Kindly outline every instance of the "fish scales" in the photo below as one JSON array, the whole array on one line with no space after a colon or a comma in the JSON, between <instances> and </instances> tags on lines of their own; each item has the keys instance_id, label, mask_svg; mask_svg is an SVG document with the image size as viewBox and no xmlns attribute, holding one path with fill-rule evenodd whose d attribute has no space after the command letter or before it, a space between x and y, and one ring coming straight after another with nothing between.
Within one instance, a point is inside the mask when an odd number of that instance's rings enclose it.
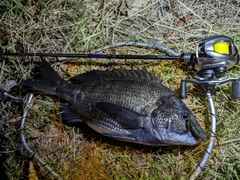
<instances>
[{"instance_id":1,"label":"fish scales","mask_svg":"<svg viewBox=\"0 0 240 180\"><path fill-rule=\"evenodd\" d=\"M140 79L136 81L135 79L130 80L126 78L120 80L116 79L105 81L97 80L93 82L86 83L84 84L85 88L79 87L73 91L73 94L77 92L73 101L72 104L77 107L76 111L80 114L88 114L85 112L89 112L89 104L93 104L98 101L103 102L109 102L121 105L128 108L132 109L139 113L146 114L150 117L151 115L151 111L156 108L156 103L158 99L161 95L163 90L165 87L158 83ZM86 116L86 122L94 121L94 117L102 117L102 120L96 121L100 127L114 130L114 132L123 132L123 131L118 124L110 118L107 119L108 114L103 114L97 110L95 111L92 110L90 115ZM66 93L64 92L57 92L64 97ZM72 95L70 95L69 102L71 102ZM82 97L84 93L84 99ZM112 127L111 124L115 124ZM113 123L107 123L112 122Z\"/></svg>"},{"instance_id":2,"label":"fish scales","mask_svg":"<svg viewBox=\"0 0 240 180\"><path fill-rule=\"evenodd\" d=\"M105 101L121 105L128 108L135 110L140 113L144 113L149 112L149 110L156 106L156 103L161 95L165 87L161 84L156 84L158 83L142 80L137 80L139 81L133 80L131 81L126 78L120 80L116 79L103 82L96 81L89 83L84 83L84 89L81 85L76 90L71 93L75 94L74 104L86 104L91 103L95 101L105 102ZM63 95L66 94L63 88L63 92L58 92ZM72 95L68 98L71 99ZM81 97L84 96L84 98Z\"/></svg>"},{"instance_id":3,"label":"fish scales","mask_svg":"<svg viewBox=\"0 0 240 180\"><path fill-rule=\"evenodd\" d=\"M66 100L69 104L68 108L63 108L63 113L68 115L64 121L65 123L86 122L91 128L105 136L113 138L118 140L155 146L178 145L194 145L206 139L206 135L194 116L182 101L177 97L175 93L161 83L160 79L153 74L148 72L146 69L128 70L122 68L110 70L102 71L95 70L84 74L78 75L73 78L73 84L66 82L54 71L46 61L43 61L40 70L41 74L44 73L39 80L30 79L25 81L25 85L27 85L48 93L59 96Z\"/></svg>"}]
</instances>

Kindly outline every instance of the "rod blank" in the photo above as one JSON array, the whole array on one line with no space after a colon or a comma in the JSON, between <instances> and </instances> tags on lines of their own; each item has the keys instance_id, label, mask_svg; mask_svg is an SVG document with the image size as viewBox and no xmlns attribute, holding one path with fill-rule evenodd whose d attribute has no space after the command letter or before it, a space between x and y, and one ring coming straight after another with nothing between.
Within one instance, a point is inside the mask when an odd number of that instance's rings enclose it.
<instances>
[{"instance_id":1,"label":"rod blank","mask_svg":"<svg viewBox=\"0 0 240 180\"><path fill-rule=\"evenodd\" d=\"M172 60L176 60L180 59L180 56L168 56L150 55L124 55L106 54L80 54L62 53L20 53L14 52L16 53L10 52L2 52L1 51L0 56L31 56L50 57L70 57L87 58L91 58L116 59L144 59L161 60L165 59Z\"/></svg>"}]
</instances>

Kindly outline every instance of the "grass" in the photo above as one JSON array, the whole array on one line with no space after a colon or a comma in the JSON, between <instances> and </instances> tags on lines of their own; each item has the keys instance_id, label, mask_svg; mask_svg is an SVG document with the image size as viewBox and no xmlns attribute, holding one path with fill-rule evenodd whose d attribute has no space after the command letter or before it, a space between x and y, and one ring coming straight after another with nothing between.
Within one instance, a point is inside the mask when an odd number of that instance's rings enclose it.
<instances>
[{"instance_id":1,"label":"grass","mask_svg":"<svg viewBox=\"0 0 240 180\"><path fill-rule=\"evenodd\" d=\"M213 0L207 1L172 1L166 6L160 5L158 1L151 0L141 9L131 16L127 16L122 6L122 1L97 1L93 0L65 1L1 0L0 5L0 48L21 52L73 52L77 53L88 52L96 48L105 45L122 41L133 41L157 43L164 45L180 53L185 52L193 52L197 42L206 36L223 34L232 37L235 41L236 46L240 49L239 22L238 1L224 1L218 2ZM37 73L33 68L39 64L39 58L21 57L12 57L8 58L0 57L0 87L3 88L8 80L14 80L18 84L10 90L12 94L24 96L26 93L33 92L36 97L35 103L29 114L26 125L26 137L31 148L51 167L64 179L154 179L189 179L205 152L208 143L194 147L149 147L116 141L103 137L85 125L78 127L67 127L61 123L61 114L59 104L59 98L40 93L22 86L22 81ZM239 179L240 173L240 167L238 161L240 157L240 121L240 101L230 99L231 91L231 83L217 86L217 94L214 98L218 117L217 141L207 166L198 179ZM0 153L6 175L10 179L20 179L30 177L42 179L55 179L44 168L39 166L23 149L19 137L19 130L21 111L19 105L2 98L0 106ZM109 61L102 60L79 59L70 63L73 67L77 66L77 73L82 73L94 69L103 69L123 66L127 68L146 66L149 71L153 69L156 74L160 74L164 85L179 93L180 80L187 77L193 78L194 73L179 63L169 61L158 63L147 63L142 61L120 60ZM209 132L210 127L208 105L204 92L200 88L188 86L188 99L184 101L192 111L205 131ZM101 52L124 54L162 54L158 51L146 48L133 47L112 48ZM240 77L239 64L226 73L226 77ZM61 65L55 68L66 80L73 72L69 69L64 72ZM178 20L190 13L191 15L190 21L184 26L177 26ZM33 169L33 173L29 174L29 169ZM52 62L56 59L47 58Z\"/></svg>"}]
</instances>

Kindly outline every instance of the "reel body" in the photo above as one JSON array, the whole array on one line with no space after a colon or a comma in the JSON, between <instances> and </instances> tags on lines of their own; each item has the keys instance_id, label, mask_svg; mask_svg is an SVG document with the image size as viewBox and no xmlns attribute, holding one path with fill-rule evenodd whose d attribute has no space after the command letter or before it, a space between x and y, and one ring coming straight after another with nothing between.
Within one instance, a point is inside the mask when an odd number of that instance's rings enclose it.
<instances>
[{"instance_id":1,"label":"reel body","mask_svg":"<svg viewBox=\"0 0 240 180\"><path fill-rule=\"evenodd\" d=\"M199 42L196 46L196 50L195 54L192 54L190 59L184 59L184 61L189 63L190 66L197 71L197 76L195 76L195 80L186 79L181 81L180 92L180 98L184 99L187 98L187 82L196 84L201 85L206 89L211 90L209 91L214 92L214 87L219 84L221 84L232 81L232 95L231 95L233 99L240 98L240 78L227 78L223 77L226 71L232 67L239 62L239 56L238 51L234 43L233 39L226 36L212 36L204 39Z\"/></svg>"},{"instance_id":2,"label":"reel body","mask_svg":"<svg viewBox=\"0 0 240 180\"><path fill-rule=\"evenodd\" d=\"M199 42L196 46L195 59L193 63L194 65L193 67L201 74L206 74L205 70L212 70L207 72L207 74L212 73L213 73L217 76L223 74L229 69L239 62L238 50L234 44L234 40L226 36L220 36L212 36L204 39Z\"/></svg>"}]
</instances>

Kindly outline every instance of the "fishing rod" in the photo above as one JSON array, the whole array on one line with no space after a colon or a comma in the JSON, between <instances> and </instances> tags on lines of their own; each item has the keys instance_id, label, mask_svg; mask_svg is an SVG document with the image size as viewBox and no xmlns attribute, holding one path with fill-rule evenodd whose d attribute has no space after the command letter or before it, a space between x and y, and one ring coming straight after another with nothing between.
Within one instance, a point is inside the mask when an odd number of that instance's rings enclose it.
<instances>
[{"instance_id":1,"label":"fishing rod","mask_svg":"<svg viewBox=\"0 0 240 180\"><path fill-rule=\"evenodd\" d=\"M59 57L84 58L109 59L136 59L155 60L159 61L164 60L176 60L187 63L189 68L193 69L197 72L197 76L194 76L195 80L191 80L187 79L181 81L180 92L180 98L187 98L187 83L192 83L199 84L206 87L212 87L216 85L232 81L232 98L240 98L240 82L238 78L223 78L225 72L239 62L239 56L238 51L234 43L233 39L223 35L214 36L208 37L198 42L196 46L195 53L185 53L180 55L172 50L165 47L161 45L155 44L150 44L130 42L126 43L122 42L116 43L116 46L129 45L136 45L156 48L171 55L128 55L122 54L118 55L114 54L100 54L88 53L84 54L62 53L29 53L11 52L7 50L0 49L0 56L28 56L51 57ZM94 50L93 52L95 52L109 48L114 46L103 46L105 47Z\"/></svg>"},{"instance_id":2,"label":"fishing rod","mask_svg":"<svg viewBox=\"0 0 240 180\"><path fill-rule=\"evenodd\" d=\"M187 63L190 68L196 71L196 76L192 79L185 79L181 80L180 91L180 98L183 99L187 98L187 84L190 83L196 84L202 86L205 92L208 99L210 113L211 115L211 124L210 141L205 153L201 161L195 171L192 175L190 179L195 179L201 172L206 164L208 160L214 145L214 141L216 136L216 118L215 109L212 96L215 92L215 87L220 84L232 82L232 92L231 97L234 99L240 98L240 78L228 78L224 77L225 73L236 64L240 63L239 62L239 56L238 51L233 40L229 37L220 35L218 36L214 36L208 37L198 42L195 49L195 53L186 53L179 55L172 50L160 45L156 46L155 44L151 44L147 47L157 48L170 55L169 56L149 55L125 55L103 54L95 54L91 53L83 54L75 54L53 53L22 53L12 52L0 50L0 56L29 56L52 57L71 57L86 58L125 59L138 59L163 60L176 60ZM126 43L120 42L119 45L134 45L133 42ZM102 48L92 51L95 52L109 48L110 46L105 46ZM4 96L11 98L11 96L5 91ZM143 43L140 43L141 46L147 46Z\"/></svg>"},{"instance_id":3,"label":"fishing rod","mask_svg":"<svg viewBox=\"0 0 240 180\"><path fill-rule=\"evenodd\" d=\"M208 69L212 70L213 68L216 74L224 73L227 69L231 68L234 64L238 63L239 59L238 52L236 47L232 39L226 36L214 36L203 39L199 42L196 47L196 52L193 54L189 53L185 53L180 55L174 51L163 46L158 44L151 44L131 42L120 42L113 46L105 46L101 48L92 51L95 52L106 49L112 47L120 46L125 45L136 45L155 48L159 49L164 52L171 55L165 56L167 55L132 55L118 54L120 55L112 54L105 54L87 53L83 54L71 53L35 53L29 52L31 53L12 52L7 50L0 49L0 56L30 56L37 57L35 56L44 57L59 57L82 58L88 58L93 59L91 58L102 59L136 59L155 60L159 61L160 60L176 60L188 63L189 67L198 71L202 73L202 70ZM207 74L211 73L209 70ZM203 72L206 73L206 71Z\"/></svg>"},{"instance_id":4,"label":"fishing rod","mask_svg":"<svg viewBox=\"0 0 240 180\"><path fill-rule=\"evenodd\" d=\"M80 54L62 53L15 53L7 51L6 51L1 53L0 52L0 56L31 56L50 57L63 57L88 58L107 59L154 59L152 60L160 59L160 60L165 59L169 59L176 60L181 58L178 56L168 56L150 55L124 55L106 54Z\"/></svg>"}]
</instances>

